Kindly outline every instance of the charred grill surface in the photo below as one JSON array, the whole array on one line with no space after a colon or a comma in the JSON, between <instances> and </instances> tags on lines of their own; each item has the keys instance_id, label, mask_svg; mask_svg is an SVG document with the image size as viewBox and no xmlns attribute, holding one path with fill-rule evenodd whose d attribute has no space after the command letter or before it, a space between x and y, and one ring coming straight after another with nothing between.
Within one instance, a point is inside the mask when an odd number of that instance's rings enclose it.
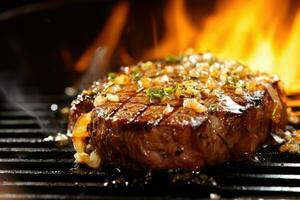
<instances>
[{"instance_id":1,"label":"charred grill surface","mask_svg":"<svg viewBox=\"0 0 300 200\"><path fill-rule=\"evenodd\" d=\"M255 160L251 159L214 166L203 169L201 173L197 172L192 173L182 172L153 172L145 177L145 174L136 172L128 175L126 171L115 168L104 168L100 171L76 166L72 157L74 151L71 144L63 147L57 147L54 141L47 141L43 140L50 135L56 136L57 131L65 132L66 120L59 119L58 115L64 106L68 106L70 99L59 96L44 95L38 100L32 100L25 102L17 102L35 113L44 122L54 123L48 128L41 129L37 120L16 106L14 102L3 102L4 96L0 105L0 175L1 179L0 186L0 199L122 199L171 199L178 198L182 199L209 198L211 193L217 194L223 198L228 197L263 196L267 198L299 196L300 190L299 178L300 158L298 154L280 153L277 146L272 146L258 150L255 154ZM56 112L50 111L50 105L56 102L59 108ZM293 111L299 111L300 107L294 104ZM62 128L57 130L52 128Z\"/></svg>"}]
</instances>

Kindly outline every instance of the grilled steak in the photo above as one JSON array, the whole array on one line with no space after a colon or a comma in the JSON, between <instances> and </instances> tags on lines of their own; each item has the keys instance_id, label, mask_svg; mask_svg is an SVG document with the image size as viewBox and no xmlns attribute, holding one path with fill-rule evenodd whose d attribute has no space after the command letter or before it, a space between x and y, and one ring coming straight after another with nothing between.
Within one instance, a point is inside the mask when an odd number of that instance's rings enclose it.
<instances>
[{"instance_id":1,"label":"grilled steak","mask_svg":"<svg viewBox=\"0 0 300 200\"><path fill-rule=\"evenodd\" d=\"M107 78L94 83L89 89L83 91L72 104L69 123L69 128L72 132L74 145L76 151L75 158L77 163L84 163L93 168L99 168L103 163L115 166L129 168L162 169L179 168L197 170L205 166L213 165L234 159L238 159L255 151L266 142L270 132L280 129L284 129L286 124L286 110L285 95L282 89L278 78L263 73L253 72L244 65L235 61L219 60L209 53L199 54L190 53L182 56L165 58L165 60L142 62L132 66L124 67L117 73L109 73Z\"/></svg>"}]
</instances>

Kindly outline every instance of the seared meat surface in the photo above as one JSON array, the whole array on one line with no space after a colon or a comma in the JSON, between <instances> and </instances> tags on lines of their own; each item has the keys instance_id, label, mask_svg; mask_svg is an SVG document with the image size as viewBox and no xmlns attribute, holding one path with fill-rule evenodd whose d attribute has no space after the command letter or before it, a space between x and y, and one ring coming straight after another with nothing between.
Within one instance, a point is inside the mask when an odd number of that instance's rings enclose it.
<instances>
[{"instance_id":1,"label":"seared meat surface","mask_svg":"<svg viewBox=\"0 0 300 200\"><path fill-rule=\"evenodd\" d=\"M99 168L103 163L126 168L162 169L179 168L197 170L205 166L213 165L234 159L238 159L247 154L253 153L266 142L270 132L279 129L284 129L286 124L286 110L285 95L282 89L278 78L263 73L253 72L243 64L233 61L219 60L209 53L199 54L192 53L177 57L169 57L164 60L143 62L132 66L124 67L117 73L109 73L107 78L94 83L89 89L83 91L72 104L69 123L69 128L72 132L74 145L76 151L75 158L77 163L84 163L93 168Z\"/></svg>"}]
</instances>

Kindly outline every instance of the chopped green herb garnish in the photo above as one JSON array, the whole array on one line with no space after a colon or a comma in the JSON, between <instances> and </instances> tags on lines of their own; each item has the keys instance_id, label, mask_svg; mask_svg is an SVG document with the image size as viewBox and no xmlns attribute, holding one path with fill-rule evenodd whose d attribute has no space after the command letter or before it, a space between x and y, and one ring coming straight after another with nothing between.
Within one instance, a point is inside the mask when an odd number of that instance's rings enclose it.
<instances>
[{"instance_id":1,"label":"chopped green herb garnish","mask_svg":"<svg viewBox=\"0 0 300 200\"><path fill-rule=\"evenodd\" d=\"M175 91L180 91L181 92L187 89L187 87L185 85L177 83L175 87Z\"/></svg>"},{"instance_id":2,"label":"chopped green herb garnish","mask_svg":"<svg viewBox=\"0 0 300 200\"><path fill-rule=\"evenodd\" d=\"M134 70L130 73L130 74L133 80L139 80L140 78L140 70L136 69Z\"/></svg>"},{"instance_id":3,"label":"chopped green herb garnish","mask_svg":"<svg viewBox=\"0 0 300 200\"><path fill-rule=\"evenodd\" d=\"M181 95L184 88L185 87L181 84L177 83L176 84L174 88L174 92L177 93L178 96L178 94Z\"/></svg>"},{"instance_id":4,"label":"chopped green herb garnish","mask_svg":"<svg viewBox=\"0 0 300 200\"><path fill-rule=\"evenodd\" d=\"M165 92L164 92L163 88L150 88L146 90L146 96L150 99L158 99L158 100L162 99L165 94Z\"/></svg>"},{"instance_id":5,"label":"chopped green herb garnish","mask_svg":"<svg viewBox=\"0 0 300 200\"><path fill-rule=\"evenodd\" d=\"M167 94L170 94L174 92L175 90L175 88L171 87L166 87L168 88L164 88L164 92Z\"/></svg>"},{"instance_id":6,"label":"chopped green herb garnish","mask_svg":"<svg viewBox=\"0 0 300 200\"><path fill-rule=\"evenodd\" d=\"M174 92L175 92L176 89L172 87L167 87L165 88L150 88L146 90L146 95L150 100L155 99L160 100L165 96L169 95Z\"/></svg>"},{"instance_id":7,"label":"chopped green herb garnish","mask_svg":"<svg viewBox=\"0 0 300 200\"><path fill-rule=\"evenodd\" d=\"M209 106L209 111L210 109L213 113L214 112L218 111L218 105L216 104L212 104L210 105Z\"/></svg>"},{"instance_id":8,"label":"chopped green herb garnish","mask_svg":"<svg viewBox=\"0 0 300 200\"><path fill-rule=\"evenodd\" d=\"M226 81L224 82L227 84L236 84L239 80L239 78L234 76L228 76Z\"/></svg>"},{"instance_id":9,"label":"chopped green herb garnish","mask_svg":"<svg viewBox=\"0 0 300 200\"><path fill-rule=\"evenodd\" d=\"M214 59L210 59L208 62L209 65L211 65L215 63L215 60Z\"/></svg>"},{"instance_id":10,"label":"chopped green herb garnish","mask_svg":"<svg viewBox=\"0 0 300 200\"><path fill-rule=\"evenodd\" d=\"M175 92L177 90L181 90L183 87L183 85L178 83L176 83L174 90L175 88Z\"/></svg>"},{"instance_id":11,"label":"chopped green herb garnish","mask_svg":"<svg viewBox=\"0 0 300 200\"><path fill-rule=\"evenodd\" d=\"M239 78L235 76L233 76L232 79L233 82L236 83L238 82Z\"/></svg>"},{"instance_id":12,"label":"chopped green herb garnish","mask_svg":"<svg viewBox=\"0 0 300 200\"><path fill-rule=\"evenodd\" d=\"M175 56L171 55L167 55L165 59L166 63L175 64L176 64L180 63L183 58L183 55Z\"/></svg>"},{"instance_id":13,"label":"chopped green herb garnish","mask_svg":"<svg viewBox=\"0 0 300 200\"><path fill-rule=\"evenodd\" d=\"M116 74L116 73L111 72L109 73L108 74L108 80L113 81L114 81L117 75Z\"/></svg>"}]
</instances>

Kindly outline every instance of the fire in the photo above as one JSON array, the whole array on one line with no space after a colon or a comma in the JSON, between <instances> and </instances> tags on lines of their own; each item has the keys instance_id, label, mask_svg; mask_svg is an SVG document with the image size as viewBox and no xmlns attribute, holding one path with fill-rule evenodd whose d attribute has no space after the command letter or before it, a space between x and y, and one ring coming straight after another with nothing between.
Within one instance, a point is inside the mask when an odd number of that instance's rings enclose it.
<instances>
[{"instance_id":1,"label":"fire","mask_svg":"<svg viewBox=\"0 0 300 200\"><path fill-rule=\"evenodd\" d=\"M86 70L87 67L91 61L92 57L94 54L97 48L101 46L107 48L107 52L106 59L109 60L112 55L115 48L118 42L125 24L127 16L128 16L129 8L129 3L126 1L122 1L114 7L109 17L108 16L108 20L101 31L98 36L92 44L84 53L76 64L75 66L77 71L81 72Z\"/></svg>"},{"instance_id":2,"label":"fire","mask_svg":"<svg viewBox=\"0 0 300 200\"><path fill-rule=\"evenodd\" d=\"M151 49L146 52L144 57L148 59L149 58L160 58L169 54L177 54L180 52L182 52L188 48L194 47L193 40L197 34L197 31L190 22L184 6L184 0L177 0L173 1L170 1L165 11L164 16L165 29L166 29L164 38L157 44Z\"/></svg>"},{"instance_id":3,"label":"fire","mask_svg":"<svg viewBox=\"0 0 300 200\"><path fill-rule=\"evenodd\" d=\"M279 75L285 84L286 89L289 93L300 92L300 62L298 62L298 52L300 52L300 10L295 5L295 1L287 0L279 0L275 2L272 0L233 0L229 1L217 0L215 3L215 8L212 13L197 22L191 20L191 16L189 16L189 8L187 8L184 0L170 0L164 10L164 33L163 38L157 39L156 26L157 21L152 21L153 29L153 35L155 46L144 51L143 57L133 59L138 60L143 60L155 58L160 58L170 54L180 54L189 48L193 48L200 52L206 51L210 51L220 57L236 59L250 66L253 70L257 70ZM111 41L107 44L113 49L118 41L119 35L124 26L124 21L120 20L118 25L115 20L108 19L108 23L114 24L114 26L108 26L104 28L99 37L89 50L83 56L77 66L83 66L91 52L94 49L100 44L105 45L104 41ZM120 16L119 18L125 20L128 12L128 5L126 3L113 10L112 17ZM126 47L118 51L121 59L132 62L132 55L127 54ZM119 26L119 30L115 29ZM107 32L112 33L107 35Z\"/></svg>"},{"instance_id":4,"label":"fire","mask_svg":"<svg viewBox=\"0 0 300 200\"><path fill-rule=\"evenodd\" d=\"M236 0L231 3L226 5L224 1L220 1L215 14L207 19L202 33L200 33L197 42L197 48L201 49L206 48L216 52L225 57L232 57L241 60L246 63L255 70L266 71L266 72L278 74L282 79L288 92L300 91L300 84L296 84L300 76L300 64L297 60L297 53L300 49L300 12L295 16L291 27L287 26L290 24L287 20L290 16L290 11L291 1L275 1L270 0L264 1L240 1ZM217 43L212 41L222 41L223 37L224 44L219 48ZM223 27L217 30L211 38L210 33L219 26Z\"/></svg>"}]
</instances>

